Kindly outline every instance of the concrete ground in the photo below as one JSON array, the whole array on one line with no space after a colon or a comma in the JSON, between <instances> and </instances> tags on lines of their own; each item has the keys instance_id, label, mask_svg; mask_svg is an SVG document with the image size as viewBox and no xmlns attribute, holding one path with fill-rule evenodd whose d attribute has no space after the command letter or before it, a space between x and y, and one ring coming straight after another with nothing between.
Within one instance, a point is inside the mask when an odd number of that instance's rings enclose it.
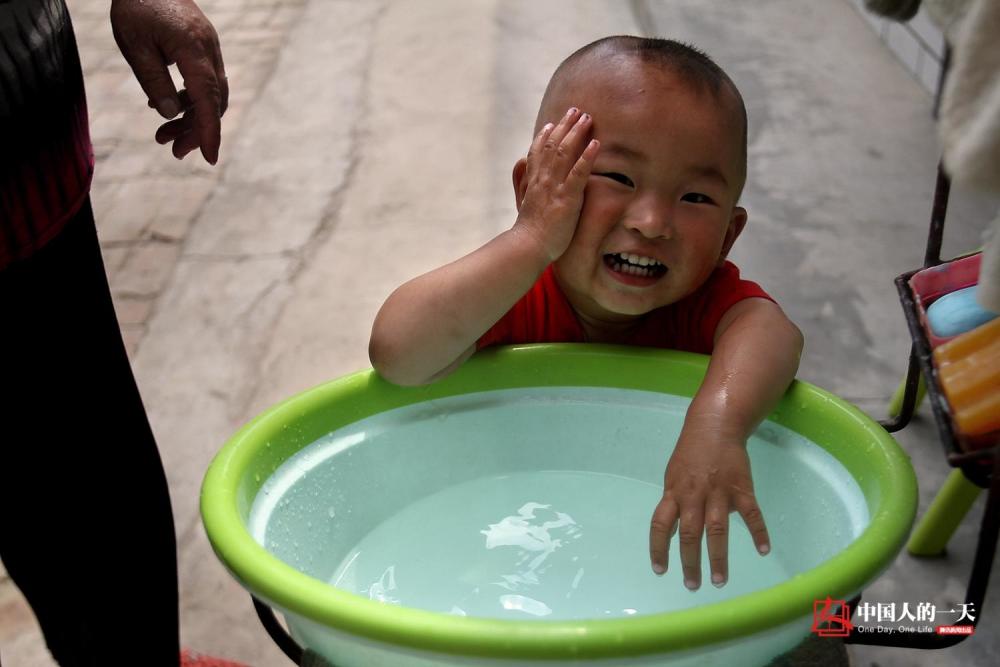
<instances>
[{"instance_id":1,"label":"concrete ground","mask_svg":"<svg viewBox=\"0 0 1000 667\"><path fill-rule=\"evenodd\" d=\"M121 323L171 483L180 553L183 645L261 667L288 665L257 623L246 595L213 557L196 508L201 477L215 451L237 428L266 407L325 380L368 366L366 340L375 311L395 285L477 247L515 220L509 169L529 143L535 109L548 75L566 54L596 37L616 33L658 34L693 42L712 54L743 90L750 116L749 180L744 199L751 220L733 255L745 274L765 285L803 330L807 341L799 377L830 389L878 418L904 370L910 344L892 278L921 264L938 154L931 98L883 46L848 0L824 3L615 0L433 0L205 0L200 4L219 30L232 92L219 165L213 169L191 156L179 163L151 140L158 123L113 44L105 0L69 0L82 52L97 161L93 200ZM981 514L981 499L959 529L945 558L919 561L904 554L865 594L871 602L932 602L941 610L962 600ZM952 649L936 652L852 647L853 664L868 667L998 664L1000 600L994 584L976 636ZM8 579L0 583L0 657L12 667L52 666L30 613ZM948 472L927 409L898 438L918 472L921 512ZM947 225L945 256L974 248L997 200L956 193Z\"/></svg>"}]
</instances>

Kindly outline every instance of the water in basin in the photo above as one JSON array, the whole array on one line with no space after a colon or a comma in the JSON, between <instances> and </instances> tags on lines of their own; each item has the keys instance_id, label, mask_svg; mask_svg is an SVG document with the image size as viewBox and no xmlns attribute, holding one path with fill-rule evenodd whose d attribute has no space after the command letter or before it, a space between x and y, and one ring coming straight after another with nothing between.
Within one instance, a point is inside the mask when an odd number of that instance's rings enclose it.
<instances>
[{"instance_id":1,"label":"water in basin","mask_svg":"<svg viewBox=\"0 0 1000 667\"><path fill-rule=\"evenodd\" d=\"M676 546L669 573L660 579L651 573L647 553L649 517L662 491L657 485L613 475L568 471L542 471L481 478L451 487L416 502L375 528L351 551L335 572L330 583L376 600L461 615L507 618L542 618L553 620L622 616L675 610L723 596L721 592L693 594L683 587ZM777 558L736 558L728 596L776 584L788 577ZM738 553L751 553L754 548L746 530L736 529L730 547Z\"/></svg>"},{"instance_id":2,"label":"water in basin","mask_svg":"<svg viewBox=\"0 0 1000 667\"><path fill-rule=\"evenodd\" d=\"M748 443L757 494L771 533L772 554L759 557L738 514L730 522L730 581L717 590L703 569L703 588L692 593L683 586L676 539L671 543L670 570L661 578L651 572L648 557L649 518L662 490L662 475L690 400L643 391L576 388L530 389L471 394L397 409L357 422L308 446L283 464L265 483L250 513L249 528L257 540L278 557L312 576L359 595L387 603L459 615L528 620L594 619L659 613L710 603L775 585L805 571L842 550L869 523L864 498L853 479L832 456L800 435L767 421Z\"/></svg>"}]
</instances>

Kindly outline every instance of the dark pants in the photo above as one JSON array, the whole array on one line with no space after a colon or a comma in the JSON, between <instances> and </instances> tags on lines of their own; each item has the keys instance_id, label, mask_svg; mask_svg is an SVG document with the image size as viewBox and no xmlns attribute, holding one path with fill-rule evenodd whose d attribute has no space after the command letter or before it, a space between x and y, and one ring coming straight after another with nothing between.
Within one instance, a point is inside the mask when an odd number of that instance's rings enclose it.
<instances>
[{"instance_id":1,"label":"dark pants","mask_svg":"<svg viewBox=\"0 0 1000 667\"><path fill-rule=\"evenodd\" d=\"M34 610L53 656L63 667L124 665L177 666L179 662L176 544L166 478L122 342L102 262L89 200L61 234L33 256L0 271L0 555L9 573Z\"/></svg>"}]
</instances>

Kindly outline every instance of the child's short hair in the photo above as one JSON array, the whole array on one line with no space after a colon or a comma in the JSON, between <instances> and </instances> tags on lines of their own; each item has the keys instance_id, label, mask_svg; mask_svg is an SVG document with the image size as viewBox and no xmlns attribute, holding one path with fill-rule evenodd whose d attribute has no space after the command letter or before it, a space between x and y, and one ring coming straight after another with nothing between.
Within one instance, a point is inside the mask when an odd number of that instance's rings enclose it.
<instances>
[{"instance_id":1,"label":"child's short hair","mask_svg":"<svg viewBox=\"0 0 1000 667\"><path fill-rule=\"evenodd\" d=\"M704 88L717 97L726 89L732 94L736 103L738 119L742 126L741 157L741 170L744 181L746 174L748 124L746 108L741 94L731 78L706 54L693 46L670 39L617 35L602 38L581 47L563 61L552 76L545 93L546 99L557 82L586 56L609 57L620 55L634 56L644 62L654 64L667 69L693 87Z\"/></svg>"}]
</instances>

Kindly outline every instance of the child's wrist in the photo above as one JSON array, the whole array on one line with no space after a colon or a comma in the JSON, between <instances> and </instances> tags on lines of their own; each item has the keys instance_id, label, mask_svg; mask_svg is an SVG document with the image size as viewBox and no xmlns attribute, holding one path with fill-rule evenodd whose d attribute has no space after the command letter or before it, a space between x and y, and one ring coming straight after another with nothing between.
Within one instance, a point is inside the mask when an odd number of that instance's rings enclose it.
<instances>
[{"instance_id":1,"label":"child's wrist","mask_svg":"<svg viewBox=\"0 0 1000 667\"><path fill-rule=\"evenodd\" d=\"M703 404L692 403L685 418L683 430L688 431L692 434L699 434L703 438L707 436L711 439L746 442L755 425L747 424L745 420L734 414L733 410L729 407L717 406L708 407Z\"/></svg>"},{"instance_id":2,"label":"child's wrist","mask_svg":"<svg viewBox=\"0 0 1000 667\"><path fill-rule=\"evenodd\" d=\"M557 258L552 257L544 242L536 231L523 224L516 224L505 232L518 249L518 253L523 255L540 273Z\"/></svg>"}]
</instances>

